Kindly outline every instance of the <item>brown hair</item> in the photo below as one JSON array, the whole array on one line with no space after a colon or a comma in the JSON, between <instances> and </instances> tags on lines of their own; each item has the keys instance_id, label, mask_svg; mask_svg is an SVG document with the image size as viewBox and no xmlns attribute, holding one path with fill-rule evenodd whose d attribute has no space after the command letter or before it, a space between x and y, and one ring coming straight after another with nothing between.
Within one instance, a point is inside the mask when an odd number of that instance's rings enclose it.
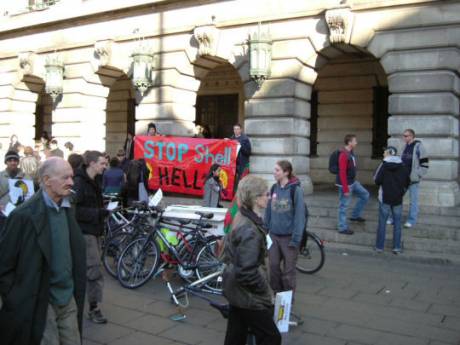
<instances>
[{"instance_id":1,"label":"brown hair","mask_svg":"<svg viewBox=\"0 0 460 345\"><path fill-rule=\"evenodd\" d=\"M104 154L98 151L86 151L83 156L84 158L85 164L89 166L91 162L97 162L100 156L101 157L105 157Z\"/></svg>"},{"instance_id":2,"label":"brown hair","mask_svg":"<svg viewBox=\"0 0 460 345\"><path fill-rule=\"evenodd\" d=\"M281 168L283 172L288 172L288 177L290 180L293 176L293 169L292 165L289 161L285 160L281 160L276 163L280 168Z\"/></svg>"},{"instance_id":3,"label":"brown hair","mask_svg":"<svg viewBox=\"0 0 460 345\"><path fill-rule=\"evenodd\" d=\"M345 134L344 140L344 144L347 145L355 138L356 138L356 135L354 134L347 134L346 136Z\"/></svg>"},{"instance_id":4,"label":"brown hair","mask_svg":"<svg viewBox=\"0 0 460 345\"><path fill-rule=\"evenodd\" d=\"M410 133L412 137L415 137L415 132L414 130L409 128L410 129L405 129L403 133L408 132Z\"/></svg>"}]
</instances>

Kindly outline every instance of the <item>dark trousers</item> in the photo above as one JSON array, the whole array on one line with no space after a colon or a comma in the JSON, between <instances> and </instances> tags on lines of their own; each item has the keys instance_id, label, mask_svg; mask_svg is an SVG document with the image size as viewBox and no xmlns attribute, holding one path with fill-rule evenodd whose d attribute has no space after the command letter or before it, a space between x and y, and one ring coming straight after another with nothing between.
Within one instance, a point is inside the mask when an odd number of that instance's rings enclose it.
<instances>
[{"instance_id":1,"label":"dark trousers","mask_svg":"<svg viewBox=\"0 0 460 345\"><path fill-rule=\"evenodd\" d=\"M269 250L270 283L271 288L275 293L283 291L287 291L291 290L295 293L296 283L296 266L299 250L298 248L288 247L291 240L291 236L278 236L273 234L269 234L272 240L272 245Z\"/></svg>"},{"instance_id":2,"label":"dark trousers","mask_svg":"<svg viewBox=\"0 0 460 345\"><path fill-rule=\"evenodd\" d=\"M230 309L224 345L246 345L248 334L248 329L250 328L256 339L256 345L281 345L281 336L276 325L273 320L273 310L266 309L264 310L258 310L242 309L230 305Z\"/></svg>"}]
</instances>

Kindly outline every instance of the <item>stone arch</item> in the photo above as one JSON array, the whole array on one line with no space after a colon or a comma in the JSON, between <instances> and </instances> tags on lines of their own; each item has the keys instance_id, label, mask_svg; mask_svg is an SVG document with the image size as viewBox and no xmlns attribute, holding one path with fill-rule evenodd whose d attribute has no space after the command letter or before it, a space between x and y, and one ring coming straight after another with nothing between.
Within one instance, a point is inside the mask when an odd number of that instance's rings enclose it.
<instances>
[{"instance_id":1,"label":"stone arch","mask_svg":"<svg viewBox=\"0 0 460 345\"><path fill-rule=\"evenodd\" d=\"M382 147L386 145L388 137L388 100L389 96L387 75L380 62L377 58L364 49L353 45L337 44L323 49L318 53L323 57L318 65L318 76L313 87L311 103L310 130L310 173L314 183L332 183L335 177L327 171L329 155L336 149L343 146L343 138L345 134L352 133L357 135L359 144L356 150L357 157L360 161L360 182L372 185L372 175L381 159Z\"/></svg>"}]
</instances>

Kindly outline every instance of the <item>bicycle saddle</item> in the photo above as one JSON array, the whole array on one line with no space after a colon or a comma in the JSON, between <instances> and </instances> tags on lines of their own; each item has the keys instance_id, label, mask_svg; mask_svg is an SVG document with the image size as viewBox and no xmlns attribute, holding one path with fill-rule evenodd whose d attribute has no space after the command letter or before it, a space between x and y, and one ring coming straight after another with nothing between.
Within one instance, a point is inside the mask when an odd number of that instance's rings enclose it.
<instances>
[{"instance_id":1,"label":"bicycle saddle","mask_svg":"<svg viewBox=\"0 0 460 345\"><path fill-rule=\"evenodd\" d=\"M196 211L195 214L196 214L203 218L207 219L211 219L215 216L214 215L213 213L202 212Z\"/></svg>"}]
</instances>

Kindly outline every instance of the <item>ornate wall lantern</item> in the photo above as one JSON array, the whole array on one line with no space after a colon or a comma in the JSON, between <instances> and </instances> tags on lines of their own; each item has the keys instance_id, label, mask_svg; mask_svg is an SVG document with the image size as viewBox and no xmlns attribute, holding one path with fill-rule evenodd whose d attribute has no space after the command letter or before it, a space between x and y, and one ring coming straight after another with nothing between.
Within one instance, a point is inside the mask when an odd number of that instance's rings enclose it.
<instances>
[{"instance_id":1,"label":"ornate wall lantern","mask_svg":"<svg viewBox=\"0 0 460 345\"><path fill-rule=\"evenodd\" d=\"M268 30L262 30L260 22L257 31L250 35L249 43L250 55L249 53L250 72L250 78L257 83L258 88L260 88L263 82L269 77L270 73L271 62L272 42L270 34Z\"/></svg>"},{"instance_id":2,"label":"ornate wall lantern","mask_svg":"<svg viewBox=\"0 0 460 345\"><path fill-rule=\"evenodd\" d=\"M54 103L60 94L61 96L63 92L64 66L64 64L60 55L56 53L47 56L45 62L45 68L46 72L45 77L45 92L50 95Z\"/></svg>"},{"instance_id":3,"label":"ornate wall lantern","mask_svg":"<svg viewBox=\"0 0 460 345\"><path fill-rule=\"evenodd\" d=\"M137 45L134 49L131 55L132 61L132 80L133 86L141 93L142 97L146 91L152 86L152 74L154 57L153 48L142 39L139 40Z\"/></svg>"}]
</instances>

